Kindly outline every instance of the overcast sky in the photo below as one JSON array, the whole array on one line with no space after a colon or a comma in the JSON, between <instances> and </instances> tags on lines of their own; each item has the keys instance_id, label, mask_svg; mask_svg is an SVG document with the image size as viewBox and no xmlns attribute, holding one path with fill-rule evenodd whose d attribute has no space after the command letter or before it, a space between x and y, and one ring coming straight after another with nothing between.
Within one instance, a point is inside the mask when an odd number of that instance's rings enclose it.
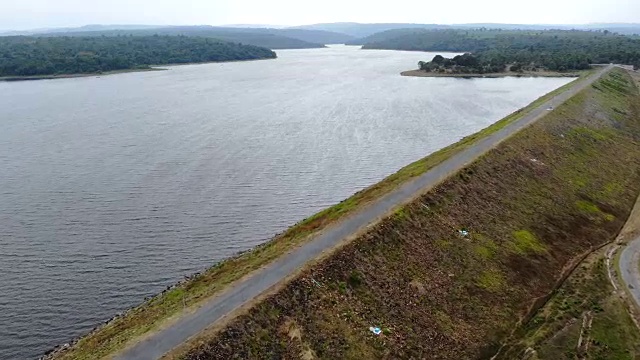
<instances>
[{"instance_id":1,"label":"overcast sky","mask_svg":"<svg viewBox=\"0 0 640 360\"><path fill-rule=\"evenodd\" d=\"M431 1L427 0L319 0L313 1L295 0L91 0L0 0L0 30L22 30L36 28L77 26L92 24L214 25L233 24L249 24L296 25L326 22L400 22L448 24L457 23L484 22L537 24L578 24L600 22L640 22L640 0L536 0L532 1L478 0Z\"/></svg>"}]
</instances>

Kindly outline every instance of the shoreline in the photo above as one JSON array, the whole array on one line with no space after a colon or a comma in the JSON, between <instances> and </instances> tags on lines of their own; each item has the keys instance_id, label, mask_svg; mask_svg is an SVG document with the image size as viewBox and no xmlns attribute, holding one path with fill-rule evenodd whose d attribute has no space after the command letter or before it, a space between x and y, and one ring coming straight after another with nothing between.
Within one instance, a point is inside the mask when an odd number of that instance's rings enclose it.
<instances>
[{"instance_id":1,"label":"shoreline","mask_svg":"<svg viewBox=\"0 0 640 360\"><path fill-rule=\"evenodd\" d=\"M234 63L239 62L251 62L255 61L274 60L278 59L277 54L276 57L272 58L245 59L241 60L219 61L208 61L200 62L178 63L160 64L156 64L148 65L152 68L167 67L186 66L191 65L216 64ZM168 70L170 69L165 69L161 68L160 70Z\"/></svg>"},{"instance_id":2,"label":"shoreline","mask_svg":"<svg viewBox=\"0 0 640 360\"><path fill-rule=\"evenodd\" d=\"M61 74L49 75L21 76L12 76L0 77L0 82L7 82L30 81L44 80L67 79L73 78L96 77L120 74L127 73L139 72L162 71L168 70L168 69L153 67L148 68L136 69L127 69L110 71L106 72L92 73Z\"/></svg>"},{"instance_id":3,"label":"shoreline","mask_svg":"<svg viewBox=\"0 0 640 360\"><path fill-rule=\"evenodd\" d=\"M565 77L576 78L581 76L581 72L564 73L544 71L536 72L521 72L523 73L513 72L489 73L488 74L470 73L466 74L458 73L441 73L427 72L420 70L408 70L400 73L401 76L414 77L445 78L493 78L516 77L526 77L530 78L541 77L548 77L563 78Z\"/></svg>"}]
</instances>

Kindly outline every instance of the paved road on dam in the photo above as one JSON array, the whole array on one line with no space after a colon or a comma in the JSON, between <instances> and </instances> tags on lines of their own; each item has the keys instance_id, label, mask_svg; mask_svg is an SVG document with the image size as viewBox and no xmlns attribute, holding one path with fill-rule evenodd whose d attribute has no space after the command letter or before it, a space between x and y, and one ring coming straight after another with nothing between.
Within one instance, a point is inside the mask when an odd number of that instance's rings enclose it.
<instances>
[{"instance_id":1,"label":"paved road on dam","mask_svg":"<svg viewBox=\"0 0 640 360\"><path fill-rule=\"evenodd\" d=\"M636 304L640 305L640 236L631 241L623 250L620 256L619 267L620 274L624 283Z\"/></svg>"},{"instance_id":2,"label":"paved road on dam","mask_svg":"<svg viewBox=\"0 0 640 360\"><path fill-rule=\"evenodd\" d=\"M193 312L185 315L168 327L158 331L120 353L116 358L122 360L133 360L156 359L218 321L233 311L277 284L325 251L333 248L346 238L355 234L365 227L375 223L397 206L410 201L419 194L443 181L451 174L463 168L490 150L502 141L548 114L549 108L554 108L590 85L614 66L610 65L600 69L586 78L576 81L567 89L531 111L519 119L498 131L478 141L472 146L448 159L417 178L401 186L397 189L373 202L366 208L354 215L323 231L311 241L278 259L238 284L215 297ZM636 288L640 291L640 285Z\"/></svg>"},{"instance_id":3,"label":"paved road on dam","mask_svg":"<svg viewBox=\"0 0 640 360\"><path fill-rule=\"evenodd\" d=\"M640 235L629 242L623 249L621 253L618 265L623 284L626 287L634 302L640 307ZM631 70L626 67L627 70Z\"/></svg>"}]
</instances>

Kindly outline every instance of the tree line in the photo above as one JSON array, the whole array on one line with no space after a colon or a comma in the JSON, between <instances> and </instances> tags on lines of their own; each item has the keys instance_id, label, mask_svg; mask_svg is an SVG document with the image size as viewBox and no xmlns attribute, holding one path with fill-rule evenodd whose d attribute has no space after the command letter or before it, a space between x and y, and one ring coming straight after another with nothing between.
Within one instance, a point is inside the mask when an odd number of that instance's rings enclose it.
<instances>
[{"instance_id":1,"label":"tree line","mask_svg":"<svg viewBox=\"0 0 640 360\"><path fill-rule=\"evenodd\" d=\"M144 69L152 65L177 64L277 58L275 52L265 48L222 41L209 38L178 36L155 36L45 37L28 37L24 36L0 37L0 76L28 76L93 73L132 69Z\"/></svg>"},{"instance_id":2,"label":"tree line","mask_svg":"<svg viewBox=\"0 0 640 360\"><path fill-rule=\"evenodd\" d=\"M555 71L579 70L589 68L590 64L607 63L618 63L638 66L640 62L640 37L621 35L609 32L564 30L534 31L512 30L489 30L485 29L465 30L431 30L412 33L374 43L366 44L365 48L430 51L464 52L472 53L479 63L471 68L487 72L494 72L507 66L515 66L515 69L543 69ZM454 65L452 63L438 64L438 66ZM432 63L426 69L432 68L437 64Z\"/></svg>"}]
</instances>

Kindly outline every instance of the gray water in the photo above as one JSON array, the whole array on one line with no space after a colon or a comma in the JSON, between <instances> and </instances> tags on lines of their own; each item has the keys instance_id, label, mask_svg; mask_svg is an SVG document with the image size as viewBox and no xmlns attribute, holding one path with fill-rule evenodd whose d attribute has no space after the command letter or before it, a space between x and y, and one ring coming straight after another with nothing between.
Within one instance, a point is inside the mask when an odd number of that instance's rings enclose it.
<instances>
[{"instance_id":1,"label":"gray water","mask_svg":"<svg viewBox=\"0 0 640 360\"><path fill-rule=\"evenodd\" d=\"M257 245L296 222L376 182L405 165L485 127L549 91L567 83L570 79L457 79L400 77L398 72L416 67L417 61L430 59L434 54L364 50L351 47L334 47L327 49L278 51L278 60L173 67L168 71L32 82L0 83L0 326L0 359L34 358L55 345L70 341L118 312L131 307L187 275L203 269L224 258Z\"/></svg>"}]
</instances>

